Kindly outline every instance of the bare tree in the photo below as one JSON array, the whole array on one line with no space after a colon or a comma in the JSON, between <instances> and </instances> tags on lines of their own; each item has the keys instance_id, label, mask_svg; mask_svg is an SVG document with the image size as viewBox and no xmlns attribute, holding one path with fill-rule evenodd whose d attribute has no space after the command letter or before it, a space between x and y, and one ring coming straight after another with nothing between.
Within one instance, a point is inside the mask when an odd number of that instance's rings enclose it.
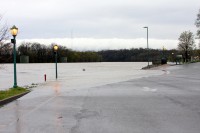
<instances>
[{"instance_id":1,"label":"bare tree","mask_svg":"<svg viewBox=\"0 0 200 133\"><path fill-rule=\"evenodd\" d=\"M199 40L200 38L200 10L199 8L199 13L197 14L197 18L195 22L196 27L198 28L197 31L197 36ZM200 48L200 40L199 42L199 50Z\"/></svg>"},{"instance_id":2,"label":"bare tree","mask_svg":"<svg viewBox=\"0 0 200 133\"><path fill-rule=\"evenodd\" d=\"M6 38L7 40L9 36L8 34L8 30L9 30L6 24L2 24L3 22L2 21L2 17L0 14L0 41L2 44L4 40L5 42Z\"/></svg>"},{"instance_id":3,"label":"bare tree","mask_svg":"<svg viewBox=\"0 0 200 133\"><path fill-rule=\"evenodd\" d=\"M9 37L8 32L8 28L6 24L3 24L2 17L0 14L0 62L5 62L3 61L6 57L7 61L6 62L10 59L12 58L8 58L9 53L11 56L12 52L11 45L10 43L5 43L5 42L8 38Z\"/></svg>"},{"instance_id":4,"label":"bare tree","mask_svg":"<svg viewBox=\"0 0 200 133\"><path fill-rule=\"evenodd\" d=\"M179 38L179 40L178 49L182 51L184 54L185 61L187 62L188 58L188 54L190 53L187 53L195 48L195 44L194 37L193 33L189 31L185 31L182 33L181 34Z\"/></svg>"}]
</instances>

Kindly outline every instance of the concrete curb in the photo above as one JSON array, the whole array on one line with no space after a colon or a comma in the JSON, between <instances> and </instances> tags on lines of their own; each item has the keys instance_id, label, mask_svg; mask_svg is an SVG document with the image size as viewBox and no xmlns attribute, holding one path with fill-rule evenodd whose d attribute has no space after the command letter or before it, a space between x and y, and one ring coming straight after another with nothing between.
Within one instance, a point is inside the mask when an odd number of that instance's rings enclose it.
<instances>
[{"instance_id":1,"label":"concrete curb","mask_svg":"<svg viewBox=\"0 0 200 133\"><path fill-rule=\"evenodd\" d=\"M15 100L25 95L31 91L27 91L27 92L22 93L15 96L13 96L9 98L2 100L0 100L0 106L2 106Z\"/></svg>"},{"instance_id":2,"label":"concrete curb","mask_svg":"<svg viewBox=\"0 0 200 133\"><path fill-rule=\"evenodd\" d=\"M170 66L176 66L176 64L164 64L162 65L151 65L143 67L141 70L158 70L158 69Z\"/></svg>"},{"instance_id":3,"label":"concrete curb","mask_svg":"<svg viewBox=\"0 0 200 133\"><path fill-rule=\"evenodd\" d=\"M157 68L165 65L166 64L162 65L161 64L159 65L151 65L143 67L141 70L149 70L153 68Z\"/></svg>"}]
</instances>

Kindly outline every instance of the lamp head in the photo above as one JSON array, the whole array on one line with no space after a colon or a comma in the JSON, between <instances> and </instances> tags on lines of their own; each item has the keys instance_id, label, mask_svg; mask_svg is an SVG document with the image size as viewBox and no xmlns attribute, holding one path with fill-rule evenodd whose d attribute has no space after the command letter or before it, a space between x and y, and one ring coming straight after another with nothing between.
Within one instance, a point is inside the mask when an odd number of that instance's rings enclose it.
<instances>
[{"instance_id":1,"label":"lamp head","mask_svg":"<svg viewBox=\"0 0 200 133\"><path fill-rule=\"evenodd\" d=\"M53 50L54 48L54 52L57 52L58 49L58 45L54 45Z\"/></svg>"},{"instance_id":2,"label":"lamp head","mask_svg":"<svg viewBox=\"0 0 200 133\"><path fill-rule=\"evenodd\" d=\"M12 35L13 36L17 36L18 30L18 28L14 25L11 29L10 27L10 31Z\"/></svg>"}]
</instances>

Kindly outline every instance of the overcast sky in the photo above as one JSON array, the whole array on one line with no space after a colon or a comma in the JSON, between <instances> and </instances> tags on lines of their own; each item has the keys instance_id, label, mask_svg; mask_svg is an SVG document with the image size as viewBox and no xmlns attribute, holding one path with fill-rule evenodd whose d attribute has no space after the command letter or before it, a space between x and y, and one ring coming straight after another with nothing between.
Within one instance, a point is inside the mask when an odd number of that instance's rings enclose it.
<instances>
[{"instance_id":1,"label":"overcast sky","mask_svg":"<svg viewBox=\"0 0 200 133\"><path fill-rule=\"evenodd\" d=\"M1 0L0 7L0 12L3 16L3 18L9 27L16 25L19 29L19 35L17 36L18 42L25 41L35 41L47 44L54 43L58 43L74 49L83 50L93 50L110 49L146 47L146 29L142 28L145 26L149 26L149 44L150 48L162 48L163 46L169 49L177 47L177 40L179 36L183 31L190 30L196 34L196 28L194 24L198 11L200 8L200 4L199 0Z\"/></svg>"}]
</instances>

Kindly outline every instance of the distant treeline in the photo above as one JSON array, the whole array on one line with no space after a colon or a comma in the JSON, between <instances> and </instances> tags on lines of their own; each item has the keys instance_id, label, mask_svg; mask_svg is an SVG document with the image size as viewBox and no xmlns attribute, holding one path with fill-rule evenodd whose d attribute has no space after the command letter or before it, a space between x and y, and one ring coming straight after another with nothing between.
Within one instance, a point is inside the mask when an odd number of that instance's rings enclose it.
<instances>
[{"instance_id":1,"label":"distant treeline","mask_svg":"<svg viewBox=\"0 0 200 133\"><path fill-rule=\"evenodd\" d=\"M18 51L17 49L18 56L23 55L29 56L29 59L30 63L50 63L55 61L55 57L53 48L54 44L47 46L43 44L35 43L23 43L18 47ZM98 53L90 51L84 52L75 51L71 50L64 46L59 45L58 52L57 50L58 56L58 62L61 62L61 58L63 57L67 57L67 61L70 62L97 62L101 61L101 57Z\"/></svg>"},{"instance_id":2,"label":"distant treeline","mask_svg":"<svg viewBox=\"0 0 200 133\"><path fill-rule=\"evenodd\" d=\"M141 48L131 48L133 49L129 49L111 50L106 50L98 52L99 55L101 55L104 62L145 62L149 60L150 61L154 60L158 60L164 57L167 58L173 58L174 54L173 56L172 53L179 53L175 50L165 50L153 49L149 49L149 52L147 49Z\"/></svg>"},{"instance_id":3,"label":"distant treeline","mask_svg":"<svg viewBox=\"0 0 200 133\"><path fill-rule=\"evenodd\" d=\"M82 52L78 51L74 51L64 46L59 46L58 53L58 62L61 62L61 58L63 57L67 57L67 62L143 62L148 61L149 57L150 61L154 60L158 60L162 58L163 57L165 57L172 61L174 60L175 55L180 54L177 50L173 50L149 49L149 52L147 49L143 48L122 49L118 50L105 50L96 52L94 51L86 51ZM20 60L20 56L23 55L29 56L29 62L32 63L51 63L55 61L55 57L53 49L53 44L48 46L43 44L37 43L29 43L25 42L27 43L22 43L17 49L17 61L19 64ZM0 52L0 62L3 63L12 63L12 48L7 43L6 45L9 49Z\"/></svg>"}]
</instances>

